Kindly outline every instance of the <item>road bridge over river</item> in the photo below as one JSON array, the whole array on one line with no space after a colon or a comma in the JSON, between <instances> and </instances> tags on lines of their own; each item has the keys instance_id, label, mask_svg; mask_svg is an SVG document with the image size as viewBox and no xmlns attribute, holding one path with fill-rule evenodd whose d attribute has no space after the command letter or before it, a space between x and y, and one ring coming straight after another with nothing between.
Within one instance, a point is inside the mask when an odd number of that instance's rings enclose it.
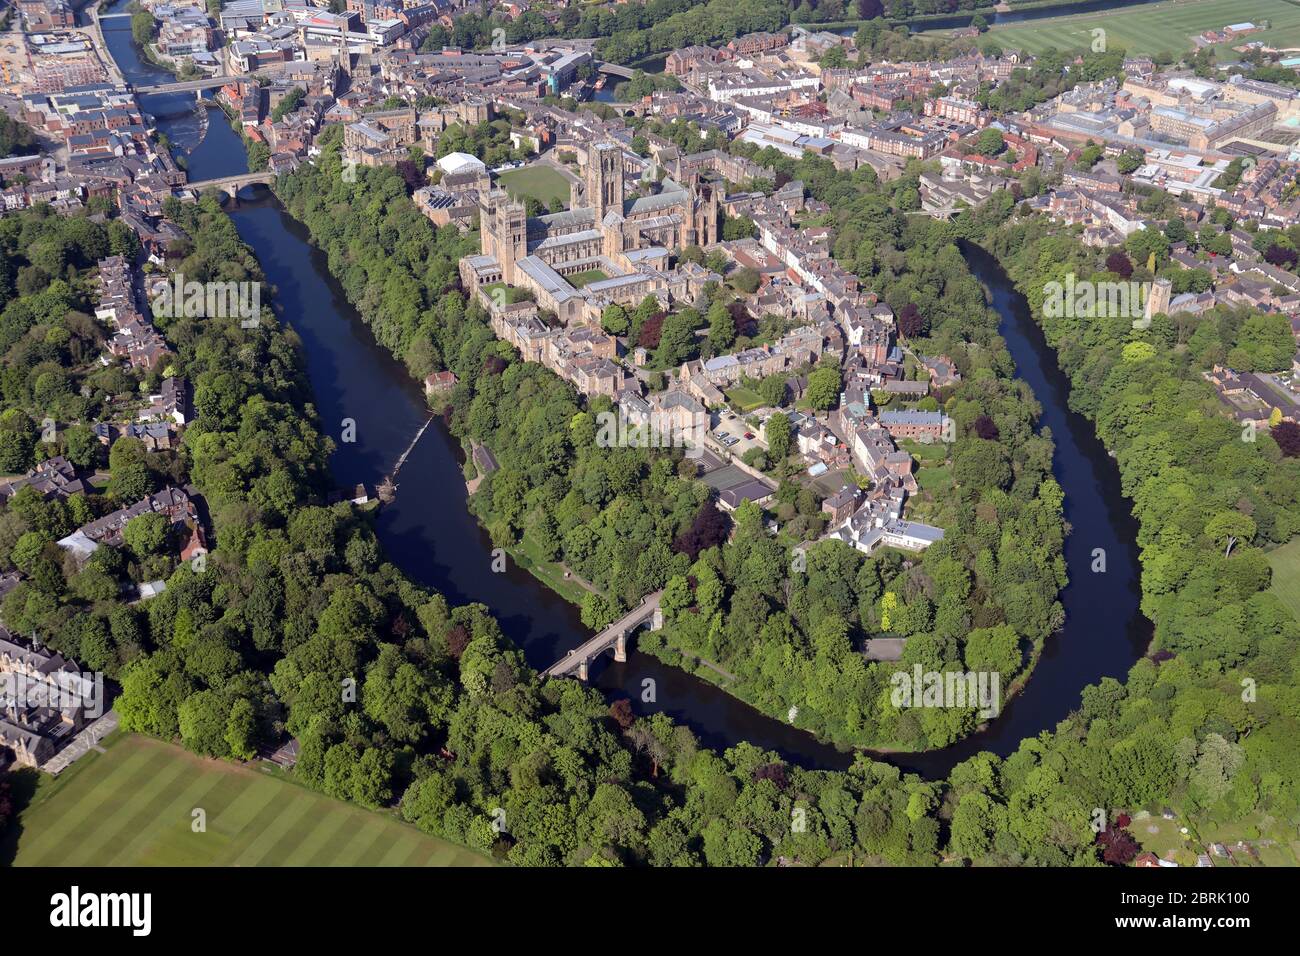
<instances>
[{"instance_id":1,"label":"road bridge over river","mask_svg":"<svg viewBox=\"0 0 1300 956\"><path fill-rule=\"evenodd\" d=\"M568 676L575 673L580 680L587 681L591 662L603 652L612 648L616 662L625 662L627 658L627 638L639 627L649 622L651 631L662 628L663 618L660 604L663 594L661 590L645 597L639 605L545 670L542 676L549 677Z\"/></svg>"}]
</instances>

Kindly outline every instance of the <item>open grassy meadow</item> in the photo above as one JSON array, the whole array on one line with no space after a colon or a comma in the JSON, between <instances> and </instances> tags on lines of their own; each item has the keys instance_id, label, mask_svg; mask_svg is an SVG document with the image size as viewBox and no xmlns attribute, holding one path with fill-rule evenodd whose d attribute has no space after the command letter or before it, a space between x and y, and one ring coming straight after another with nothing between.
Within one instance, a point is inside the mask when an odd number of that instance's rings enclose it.
<instances>
[{"instance_id":1,"label":"open grassy meadow","mask_svg":"<svg viewBox=\"0 0 1300 956\"><path fill-rule=\"evenodd\" d=\"M16 849L4 846L0 859L12 858L15 866L200 866L344 866L348 865L435 866L491 865L491 859L459 846L429 837L390 814L374 812L310 791L264 770L200 758L170 744L141 736L116 734L106 740L104 753L90 753L57 778L42 775L32 800L20 814ZM192 812L197 807L206 812L206 832L192 833Z\"/></svg>"},{"instance_id":2,"label":"open grassy meadow","mask_svg":"<svg viewBox=\"0 0 1300 956\"><path fill-rule=\"evenodd\" d=\"M1285 545L1269 553L1268 557L1273 573L1273 581L1270 589L1292 612L1300 621L1300 537L1296 537Z\"/></svg>"},{"instance_id":3,"label":"open grassy meadow","mask_svg":"<svg viewBox=\"0 0 1300 956\"><path fill-rule=\"evenodd\" d=\"M1217 30L1234 23L1269 21L1269 29L1248 35L1238 42L1260 41L1279 49L1300 48L1300 6L1287 0L1171 0L1163 3L1144 5L1130 11L1112 10L991 27L988 35L1005 47L1037 53L1052 47L1064 51L1085 51L1091 48L1094 28L1104 29L1108 48L1122 48L1132 55L1177 54L1193 49L1193 37L1206 30ZM1220 44L1216 48L1220 61L1239 59L1229 44Z\"/></svg>"},{"instance_id":4,"label":"open grassy meadow","mask_svg":"<svg viewBox=\"0 0 1300 956\"><path fill-rule=\"evenodd\" d=\"M507 171L498 176L500 184L515 199L535 198L548 207L552 201L557 199L567 207L570 194L569 183L562 174L546 165L535 165Z\"/></svg>"}]
</instances>

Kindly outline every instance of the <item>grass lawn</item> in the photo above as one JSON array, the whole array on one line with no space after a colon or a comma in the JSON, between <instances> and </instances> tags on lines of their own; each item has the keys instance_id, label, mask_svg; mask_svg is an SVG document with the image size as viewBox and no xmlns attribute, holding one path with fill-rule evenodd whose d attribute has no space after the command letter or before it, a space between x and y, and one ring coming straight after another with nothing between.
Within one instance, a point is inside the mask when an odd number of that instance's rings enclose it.
<instances>
[{"instance_id":1,"label":"grass lawn","mask_svg":"<svg viewBox=\"0 0 1300 956\"><path fill-rule=\"evenodd\" d=\"M942 464L947 461L948 449L944 443L934 442L927 444L911 439L904 439L898 441L899 448L904 450L920 461L922 465Z\"/></svg>"},{"instance_id":2,"label":"grass lawn","mask_svg":"<svg viewBox=\"0 0 1300 956\"><path fill-rule=\"evenodd\" d=\"M485 296L494 301L501 299L504 304L510 305L521 301L532 300L533 296L530 290L508 285L501 281L492 283L484 284L481 289Z\"/></svg>"},{"instance_id":3,"label":"grass lawn","mask_svg":"<svg viewBox=\"0 0 1300 956\"><path fill-rule=\"evenodd\" d=\"M1157 814L1141 819L1134 818L1128 829L1144 850L1149 850L1162 859L1173 859L1183 866L1194 866L1196 861L1196 853L1188 836L1183 835L1179 830L1183 824L1180 820L1167 820Z\"/></svg>"},{"instance_id":4,"label":"grass lawn","mask_svg":"<svg viewBox=\"0 0 1300 956\"><path fill-rule=\"evenodd\" d=\"M135 735L115 734L105 741L105 753L90 753L57 778L42 774L32 799L20 816L14 866L183 866L492 865L489 857L424 834L388 813L376 812L329 798L261 769L200 758L174 745ZM191 832L192 812L196 807L206 811L206 833ZM3 847L0 860L9 859L10 847Z\"/></svg>"},{"instance_id":5,"label":"grass lawn","mask_svg":"<svg viewBox=\"0 0 1300 956\"><path fill-rule=\"evenodd\" d=\"M1300 621L1300 537L1296 537L1285 545L1267 554L1273 573L1273 578L1270 590L1288 607L1296 618Z\"/></svg>"},{"instance_id":6,"label":"grass lawn","mask_svg":"<svg viewBox=\"0 0 1300 956\"><path fill-rule=\"evenodd\" d=\"M952 487L953 481L950 469L946 467L937 467L925 466L918 469L916 473L917 483L921 490L936 493L946 491Z\"/></svg>"},{"instance_id":7,"label":"grass lawn","mask_svg":"<svg viewBox=\"0 0 1300 956\"><path fill-rule=\"evenodd\" d=\"M569 183L558 171L545 165L534 165L504 172L498 178L501 185L515 199L535 198L548 207L553 199L558 199L567 207L570 196Z\"/></svg>"},{"instance_id":8,"label":"grass lawn","mask_svg":"<svg viewBox=\"0 0 1300 956\"><path fill-rule=\"evenodd\" d=\"M1279 49L1300 47L1300 7L1284 0L1171 0L1124 12L1110 10L992 27L987 34L1003 46L1038 54L1051 47L1064 51L1085 51L1091 49L1094 28L1104 29L1108 49L1124 48L1130 55L1178 54L1192 49L1194 36L1206 30L1217 30L1232 23L1269 21L1270 29L1246 35L1233 43L1260 41ZM1232 62L1241 58L1229 44L1218 44L1215 51L1220 61ZM933 31L940 34L951 31Z\"/></svg>"},{"instance_id":9,"label":"grass lawn","mask_svg":"<svg viewBox=\"0 0 1300 956\"><path fill-rule=\"evenodd\" d=\"M609 277L602 270L598 269L591 269L567 277L567 281L577 290L593 282L604 280Z\"/></svg>"},{"instance_id":10,"label":"grass lawn","mask_svg":"<svg viewBox=\"0 0 1300 956\"><path fill-rule=\"evenodd\" d=\"M730 403L734 405L744 414L764 406L765 402L754 390L744 386L737 386L725 391L725 395Z\"/></svg>"},{"instance_id":11,"label":"grass lawn","mask_svg":"<svg viewBox=\"0 0 1300 956\"><path fill-rule=\"evenodd\" d=\"M560 563L547 561L530 534L525 534L519 544L510 550L511 555L518 565L539 579L550 589L574 605L580 605L588 590L574 579L564 577L564 570Z\"/></svg>"}]
</instances>

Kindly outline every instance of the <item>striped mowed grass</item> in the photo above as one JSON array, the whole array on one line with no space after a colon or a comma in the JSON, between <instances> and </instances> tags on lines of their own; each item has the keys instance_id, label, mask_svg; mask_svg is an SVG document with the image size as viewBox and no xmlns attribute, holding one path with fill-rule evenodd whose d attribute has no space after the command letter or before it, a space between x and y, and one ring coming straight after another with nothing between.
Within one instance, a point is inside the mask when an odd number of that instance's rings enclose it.
<instances>
[{"instance_id":1,"label":"striped mowed grass","mask_svg":"<svg viewBox=\"0 0 1300 956\"><path fill-rule=\"evenodd\" d=\"M1270 590L1288 607L1296 618L1300 621L1300 535L1285 545L1270 552L1267 556L1272 569L1273 577Z\"/></svg>"},{"instance_id":2,"label":"striped mowed grass","mask_svg":"<svg viewBox=\"0 0 1300 956\"><path fill-rule=\"evenodd\" d=\"M1092 48L1095 28L1104 29L1108 49L1124 49L1131 55L1180 54L1193 48L1193 37L1207 30L1219 30L1230 24L1269 21L1269 29L1244 36L1236 44L1257 40L1279 49L1300 47L1300 5L1286 0L1171 0L1127 10L1121 8L992 27L988 35L1001 45L1034 54L1053 48L1063 51L1086 52ZM1240 58L1227 43L1215 46L1220 60L1234 61Z\"/></svg>"},{"instance_id":3,"label":"striped mowed grass","mask_svg":"<svg viewBox=\"0 0 1300 956\"><path fill-rule=\"evenodd\" d=\"M174 745L137 735L116 734L105 743L105 752L88 754L57 778L43 777L31 802L20 816L14 866L468 866L491 865L492 860L471 850L426 835L391 814L370 811L309 790L262 770L198 757ZM193 812L198 807L206 813L206 832L192 832Z\"/></svg>"}]
</instances>

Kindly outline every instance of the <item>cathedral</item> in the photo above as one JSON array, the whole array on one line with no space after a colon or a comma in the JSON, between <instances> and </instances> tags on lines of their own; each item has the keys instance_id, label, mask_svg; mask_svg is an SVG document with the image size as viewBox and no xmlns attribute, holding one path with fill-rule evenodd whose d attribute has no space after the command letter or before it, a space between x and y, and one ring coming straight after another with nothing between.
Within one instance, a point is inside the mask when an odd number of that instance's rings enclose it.
<instances>
[{"instance_id":1,"label":"cathedral","mask_svg":"<svg viewBox=\"0 0 1300 956\"><path fill-rule=\"evenodd\" d=\"M627 154L617 144L600 143L587 150L583 182L570 184L570 210L529 219L521 202L511 200L504 190L494 189L480 194L481 255L467 258L461 273L472 287L498 281L533 291L540 307L555 313L564 324L599 322L599 315L609 303L636 304L647 295L656 295L666 307L675 299L692 297L685 278L670 272L669 253L690 245L707 246L718 242L720 183L706 174L693 174L684 185L664 175L654 164ZM606 276L577 289L566 278L594 271Z\"/></svg>"}]
</instances>

